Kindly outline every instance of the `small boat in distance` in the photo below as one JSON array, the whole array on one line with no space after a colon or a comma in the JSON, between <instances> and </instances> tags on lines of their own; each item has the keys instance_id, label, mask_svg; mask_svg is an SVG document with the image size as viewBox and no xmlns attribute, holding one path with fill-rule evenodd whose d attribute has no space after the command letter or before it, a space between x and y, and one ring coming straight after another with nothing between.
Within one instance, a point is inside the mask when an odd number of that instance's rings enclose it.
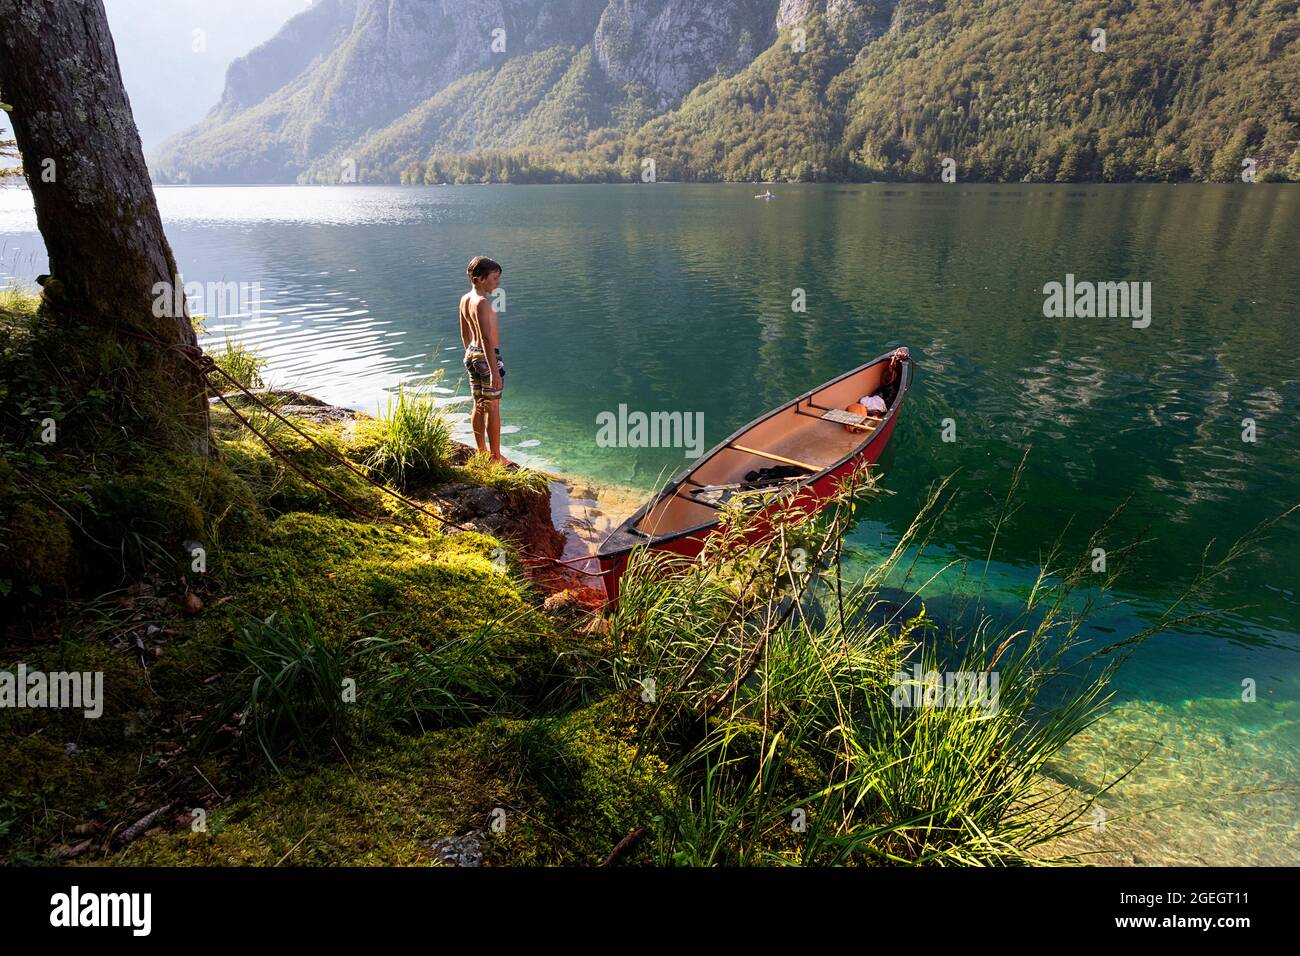
<instances>
[{"instance_id":1,"label":"small boat in distance","mask_svg":"<svg viewBox=\"0 0 1300 956\"><path fill-rule=\"evenodd\" d=\"M769 200L776 198L774 194L769 191L764 192L766 193L756 195L752 198L760 199Z\"/></svg>"},{"instance_id":2,"label":"small boat in distance","mask_svg":"<svg viewBox=\"0 0 1300 956\"><path fill-rule=\"evenodd\" d=\"M760 510L795 506L809 513L819 510L835 492L840 479L863 463L876 464L889 441L913 376L912 362L905 349L898 348L809 391L749 423L700 458L611 533L595 552L609 603L617 601L619 582L632 551L639 546L693 557L701 553L706 537L718 529L720 508L737 495L750 495ZM878 391L892 362L897 371L884 415L851 413L847 407Z\"/></svg>"}]
</instances>

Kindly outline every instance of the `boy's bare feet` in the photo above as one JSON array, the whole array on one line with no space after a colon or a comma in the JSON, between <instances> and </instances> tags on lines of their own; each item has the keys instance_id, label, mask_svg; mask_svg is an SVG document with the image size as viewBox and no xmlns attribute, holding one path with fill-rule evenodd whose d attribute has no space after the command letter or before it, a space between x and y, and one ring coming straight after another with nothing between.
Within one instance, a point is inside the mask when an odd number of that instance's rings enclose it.
<instances>
[{"instance_id":1,"label":"boy's bare feet","mask_svg":"<svg viewBox=\"0 0 1300 956\"><path fill-rule=\"evenodd\" d=\"M514 462L503 455L497 455L492 458L493 461L505 467L517 467Z\"/></svg>"}]
</instances>

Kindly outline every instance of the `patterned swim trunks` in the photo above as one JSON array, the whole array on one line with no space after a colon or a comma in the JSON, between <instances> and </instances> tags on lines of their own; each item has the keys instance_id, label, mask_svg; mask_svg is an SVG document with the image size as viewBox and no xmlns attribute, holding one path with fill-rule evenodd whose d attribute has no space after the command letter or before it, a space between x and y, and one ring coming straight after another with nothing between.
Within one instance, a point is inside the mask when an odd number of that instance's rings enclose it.
<instances>
[{"instance_id":1,"label":"patterned swim trunks","mask_svg":"<svg viewBox=\"0 0 1300 956\"><path fill-rule=\"evenodd\" d=\"M464 357L464 365L469 375L472 397L476 399L499 399L503 388L492 388L491 376L485 353L480 346L472 346L466 350ZM505 369L498 349L496 353L496 362L502 385L504 385Z\"/></svg>"}]
</instances>

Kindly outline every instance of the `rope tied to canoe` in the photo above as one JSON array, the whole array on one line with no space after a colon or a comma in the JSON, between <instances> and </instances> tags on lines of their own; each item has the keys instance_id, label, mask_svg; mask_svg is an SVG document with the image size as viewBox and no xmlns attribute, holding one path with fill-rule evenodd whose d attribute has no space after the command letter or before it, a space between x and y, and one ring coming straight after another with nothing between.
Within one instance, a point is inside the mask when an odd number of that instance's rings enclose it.
<instances>
[{"instance_id":1,"label":"rope tied to canoe","mask_svg":"<svg viewBox=\"0 0 1300 956\"><path fill-rule=\"evenodd\" d=\"M409 508L435 520L445 527L468 533L476 530L428 509L390 488L319 442L312 436L248 389L245 385L220 366L198 345L165 342L154 336L126 326L110 328L78 316L80 321L116 335L124 335L165 351L175 351L196 368L205 380L215 370L255 405L291 429L332 462L342 466L383 493L390 496ZM356 514L369 520L391 524L418 533L421 529L391 516L373 514L308 475L230 402L226 393L215 396L255 437L305 481L341 503ZM566 566L573 561L592 560L594 556L564 560L544 556L522 559L526 564L552 564Z\"/></svg>"}]
</instances>

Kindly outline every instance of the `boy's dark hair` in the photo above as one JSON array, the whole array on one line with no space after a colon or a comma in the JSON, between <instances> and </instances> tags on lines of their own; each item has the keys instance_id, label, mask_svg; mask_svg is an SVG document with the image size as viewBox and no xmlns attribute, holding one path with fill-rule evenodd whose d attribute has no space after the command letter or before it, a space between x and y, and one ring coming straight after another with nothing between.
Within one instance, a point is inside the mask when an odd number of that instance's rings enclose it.
<instances>
[{"instance_id":1,"label":"boy's dark hair","mask_svg":"<svg viewBox=\"0 0 1300 956\"><path fill-rule=\"evenodd\" d=\"M471 282L475 280L484 278L494 272L498 273L502 272L502 267L494 260L486 256L478 255L471 259L467 268L467 273Z\"/></svg>"}]
</instances>

